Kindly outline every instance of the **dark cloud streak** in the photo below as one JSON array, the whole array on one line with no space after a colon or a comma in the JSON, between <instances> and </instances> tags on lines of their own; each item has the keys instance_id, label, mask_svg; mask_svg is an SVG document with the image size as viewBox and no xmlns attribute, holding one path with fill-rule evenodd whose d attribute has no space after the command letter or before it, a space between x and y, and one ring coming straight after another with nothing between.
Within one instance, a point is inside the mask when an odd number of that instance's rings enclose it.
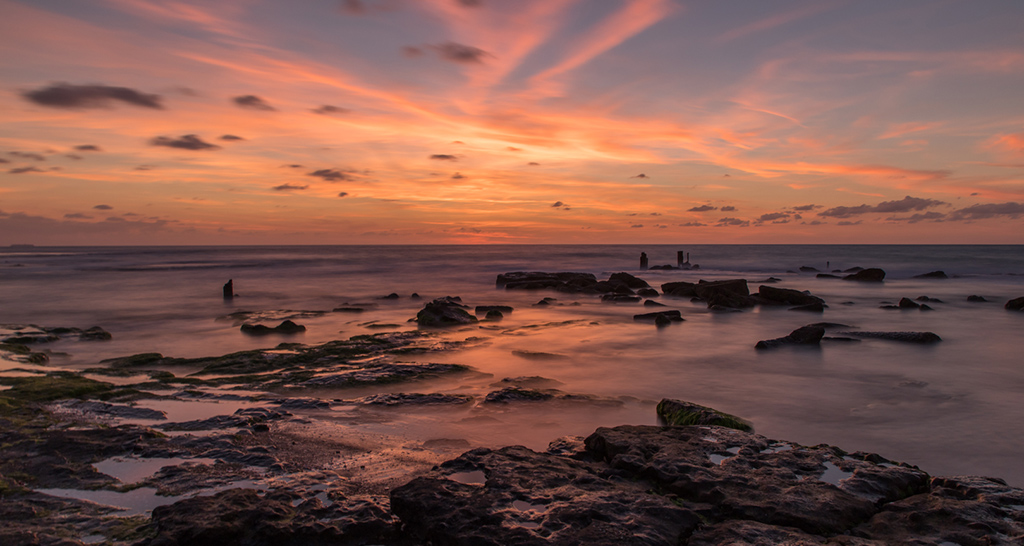
<instances>
[{"instance_id":1,"label":"dark cloud streak","mask_svg":"<svg viewBox=\"0 0 1024 546\"><path fill-rule=\"evenodd\" d=\"M38 105L57 108L97 108L109 106L112 102L121 102L136 106L155 109L163 109L160 96L155 94L148 94L126 87L108 86L100 84L86 85L77 85L66 83L57 83L46 87L22 93L22 97Z\"/></svg>"}]
</instances>

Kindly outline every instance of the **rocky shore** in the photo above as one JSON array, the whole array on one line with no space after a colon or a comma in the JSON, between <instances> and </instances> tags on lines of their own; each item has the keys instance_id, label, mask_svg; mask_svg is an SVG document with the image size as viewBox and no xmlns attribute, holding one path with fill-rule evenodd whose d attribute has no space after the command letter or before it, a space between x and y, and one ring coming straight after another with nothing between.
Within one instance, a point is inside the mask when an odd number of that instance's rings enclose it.
<instances>
[{"instance_id":1,"label":"rocky shore","mask_svg":"<svg viewBox=\"0 0 1024 546\"><path fill-rule=\"evenodd\" d=\"M539 325L499 325L514 314L512 305L468 305L454 295L429 300L409 323L418 329L357 336L316 345L285 341L273 347L200 358L180 358L148 352L105 360L90 369L0 375L0 544L217 545L441 545L569 544L705 545L828 544L857 546L899 544L967 546L1024 543L1024 491L991 476L933 476L923 469L872 453L843 450L855 446L805 445L755 434L756 422L681 400L663 399L654 411L662 424L601 427L588 436L553 438L546 451L519 446L478 447L461 438L410 439L344 426L382 419L380 411L417 413L447 408L560 409L622 405L624 399L561 391L559 381L537 375L490 380L486 393L439 392L424 386L435 380L486 376L473 367L434 357L484 344L476 329L489 327L509 336ZM629 273L612 273L606 281L587 273L512 272L497 276L496 287L508 290L545 290L591 297L605 308L644 302L661 310L629 315L638 324L687 328L682 312L664 307L680 301L696 302L707 314L771 307L822 314L829 303L805 291L762 284L753 292L745 279L664 283L660 291ZM777 338L748 343L749 350L851 342L932 345L943 340L933 332L873 331L846 324L815 322ZM4 325L0 353L9 362L42 365L53 355L40 347L58 340L92 343L111 339L106 330ZM307 330L295 321L324 312L237 312L227 316L243 335L290 336ZM534 347L512 351L515 358L548 364L568 357ZM171 405L204 403L226 410L211 415L174 417ZM866 268L837 278L868 283L884 282L884 271ZM333 313L364 313L375 304L345 304ZM893 307L906 312L923 308L906 297ZM540 308L567 305L549 296L534 305ZM1024 297L1007 302L1005 310L1020 311Z\"/></svg>"}]
</instances>

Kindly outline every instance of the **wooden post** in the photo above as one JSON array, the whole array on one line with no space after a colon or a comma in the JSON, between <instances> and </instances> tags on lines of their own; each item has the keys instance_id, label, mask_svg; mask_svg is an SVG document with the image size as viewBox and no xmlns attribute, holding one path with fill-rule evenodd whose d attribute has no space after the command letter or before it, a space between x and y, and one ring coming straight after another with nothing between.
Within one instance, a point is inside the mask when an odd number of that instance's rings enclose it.
<instances>
[{"instance_id":1,"label":"wooden post","mask_svg":"<svg viewBox=\"0 0 1024 546\"><path fill-rule=\"evenodd\" d=\"M678 267L682 267L684 263L684 251L677 251L677 265Z\"/></svg>"},{"instance_id":2,"label":"wooden post","mask_svg":"<svg viewBox=\"0 0 1024 546\"><path fill-rule=\"evenodd\" d=\"M640 258L640 269L643 270L647 270L649 265L648 258L645 252L642 252Z\"/></svg>"}]
</instances>

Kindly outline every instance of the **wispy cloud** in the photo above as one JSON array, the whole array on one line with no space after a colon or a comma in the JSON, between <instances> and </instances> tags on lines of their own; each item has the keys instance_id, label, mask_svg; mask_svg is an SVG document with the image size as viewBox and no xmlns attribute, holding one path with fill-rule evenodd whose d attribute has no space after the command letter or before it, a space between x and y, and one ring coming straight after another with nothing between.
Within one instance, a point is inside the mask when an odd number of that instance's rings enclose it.
<instances>
[{"instance_id":1,"label":"wispy cloud","mask_svg":"<svg viewBox=\"0 0 1024 546\"><path fill-rule=\"evenodd\" d=\"M168 147L173 148L189 150L216 150L221 148L220 146L208 143L204 141L196 135L190 134L176 138L161 136L155 137L150 140L150 144L154 146Z\"/></svg>"}]
</instances>

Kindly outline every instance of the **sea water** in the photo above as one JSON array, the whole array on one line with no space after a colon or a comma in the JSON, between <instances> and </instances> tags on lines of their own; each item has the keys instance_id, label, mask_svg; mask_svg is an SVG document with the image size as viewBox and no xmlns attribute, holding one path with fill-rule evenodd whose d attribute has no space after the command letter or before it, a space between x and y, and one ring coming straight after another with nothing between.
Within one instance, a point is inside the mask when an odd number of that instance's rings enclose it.
<instances>
[{"instance_id":1,"label":"sea water","mask_svg":"<svg viewBox=\"0 0 1024 546\"><path fill-rule=\"evenodd\" d=\"M340 409L321 417L334 426L368 428L417 442L436 438L465 439L471 446L521 444L538 450L560 435L587 435L599 426L655 423L653 404L666 397L699 403L746 418L765 436L809 445L827 443L917 465L935 475L970 474L997 476L1024 487L1024 357L1024 314L1003 310L1005 301L1024 295L1024 246L730 245L472 246L90 247L0 249L0 324L36 324L41 326L102 327L114 335L108 342L65 340L34 346L52 352L51 362L43 366L0 362L0 368L38 371L97 367L102 359L153 351L175 357L200 357L274 346L283 341L316 344L361 334L418 328L408 320L432 297L460 296L467 305L512 305L516 310L500 322L444 330L445 339L472 341L465 350L408 356L408 362L453 362L473 367L473 373L431 382L389 385L390 391L465 393L481 399L506 377L541 376L563 392L595 395L607 403L526 403L487 407L388 409L371 420ZM521 271L587 271L601 278L622 270L640 276L656 288L666 282L746 278L754 291L768 276L782 279L771 286L811 291L830 305L823 314L792 312L783 307L760 307L735 313L709 312L703 303L660 297L667 308L601 303L597 296L496 289L496 274ZM820 321L841 323L863 331L931 331L944 340L930 346L875 340L757 351L756 341L784 336L799 326ZM276 325L281 317L299 314L308 331L296 336L247 337L227 315L237 311L264 312L266 325ZM845 282L798 270L802 265L826 271L878 266L887 272L885 284ZM659 309L679 309L686 321L663 328L632 321L632 315ZM651 265L674 264L681 249L700 270L639 270L639 253L647 252ZM882 309L882 305L921 296L940 299L931 312ZM339 390L291 393L297 396L352 398L366 392ZM371 304L364 313L333 313L331 309L357 303ZM232 278L237 298L222 300L222 285ZM914 279L914 275L943 270L949 279ZM534 307L543 296L557 298L552 306ZM967 295L982 295L989 303L967 302Z\"/></svg>"}]
</instances>

